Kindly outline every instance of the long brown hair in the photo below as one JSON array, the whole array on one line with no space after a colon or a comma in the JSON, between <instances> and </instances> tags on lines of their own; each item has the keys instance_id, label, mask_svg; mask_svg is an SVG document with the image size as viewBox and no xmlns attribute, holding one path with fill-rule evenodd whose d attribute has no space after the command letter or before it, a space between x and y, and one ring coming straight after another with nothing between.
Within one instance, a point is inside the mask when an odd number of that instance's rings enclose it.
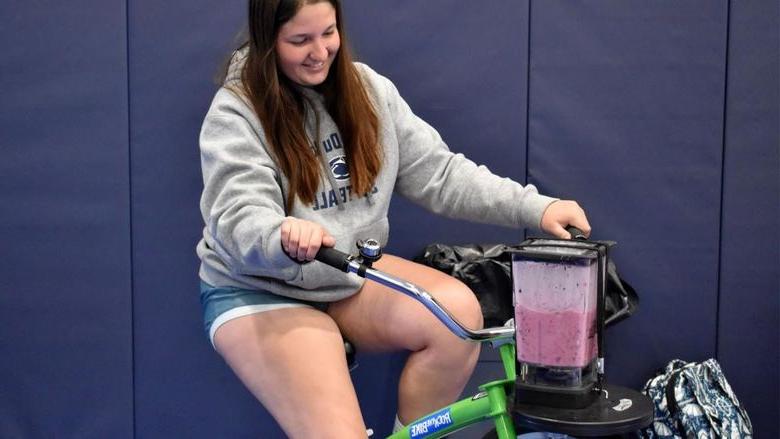
<instances>
[{"instance_id":1,"label":"long brown hair","mask_svg":"<svg viewBox=\"0 0 780 439\"><path fill-rule=\"evenodd\" d=\"M304 124L306 98L280 69L277 61L276 42L280 27L292 18L304 5L327 1L334 7L341 44L325 81L316 88L325 96L325 107L340 131L348 162L352 192L361 196L370 192L381 167L381 153L378 138L378 118L364 85L353 63L343 26L343 16L339 0L249 0L249 38L245 44L248 48L247 57L241 75L242 91L248 99L262 124L267 141L278 164L289 182L289 193L286 200L286 210L290 210L296 196L304 203L312 204L323 171L318 157L319 145L312 148L307 138Z\"/></svg>"}]
</instances>

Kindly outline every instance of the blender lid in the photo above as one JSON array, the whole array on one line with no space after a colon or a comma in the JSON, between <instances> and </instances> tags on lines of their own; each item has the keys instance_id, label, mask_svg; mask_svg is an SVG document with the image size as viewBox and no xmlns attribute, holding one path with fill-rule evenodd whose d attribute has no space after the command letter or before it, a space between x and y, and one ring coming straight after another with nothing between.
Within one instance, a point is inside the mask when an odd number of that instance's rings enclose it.
<instances>
[{"instance_id":1,"label":"blender lid","mask_svg":"<svg viewBox=\"0 0 780 439\"><path fill-rule=\"evenodd\" d=\"M601 253L604 249L614 245L614 242L572 240L541 238L529 238L521 243L520 245L508 248L508 252L512 254L512 259L531 259L573 263L578 261L598 259Z\"/></svg>"},{"instance_id":2,"label":"blender lid","mask_svg":"<svg viewBox=\"0 0 780 439\"><path fill-rule=\"evenodd\" d=\"M593 249L564 246L533 246L531 247L521 247L510 250L513 260L520 259L546 260L550 261L569 262L575 262L579 261L584 262L588 260L594 260L598 258L598 251Z\"/></svg>"}]
</instances>

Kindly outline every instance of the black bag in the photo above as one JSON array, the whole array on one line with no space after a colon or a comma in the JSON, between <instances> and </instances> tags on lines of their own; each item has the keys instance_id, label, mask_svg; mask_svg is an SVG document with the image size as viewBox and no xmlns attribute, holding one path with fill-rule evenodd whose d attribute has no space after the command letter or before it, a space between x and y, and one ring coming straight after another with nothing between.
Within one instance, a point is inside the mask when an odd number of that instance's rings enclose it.
<instances>
[{"instance_id":1,"label":"black bag","mask_svg":"<svg viewBox=\"0 0 780 439\"><path fill-rule=\"evenodd\" d=\"M476 294L481 306L486 326L500 326L513 317L511 269L511 247L506 245L469 244L456 246L441 244L429 244L421 254L414 258L415 262L435 268L456 278L463 282ZM614 264L610 260L608 267L605 308L606 312L605 324L609 326L632 315L638 307L639 300L634 289L618 275Z\"/></svg>"}]
</instances>

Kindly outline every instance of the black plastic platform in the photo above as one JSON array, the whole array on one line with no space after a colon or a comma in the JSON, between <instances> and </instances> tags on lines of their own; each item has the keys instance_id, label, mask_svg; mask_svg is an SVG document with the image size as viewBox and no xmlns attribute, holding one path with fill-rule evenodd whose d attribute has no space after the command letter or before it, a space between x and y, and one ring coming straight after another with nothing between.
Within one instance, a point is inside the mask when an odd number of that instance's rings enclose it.
<instances>
[{"instance_id":1,"label":"black plastic platform","mask_svg":"<svg viewBox=\"0 0 780 439\"><path fill-rule=\"evenodd\" d=\"M635 390L615 385L606 385L601 397L591 406L581 409L569 409L553 408L537 405L515 404L512 411L515 424L532 430L563 433L568 435L590 437L617 435L633 432L648 426L652 423L654 414L652 401L646 396Z\"/></svg>"}]
</instances>

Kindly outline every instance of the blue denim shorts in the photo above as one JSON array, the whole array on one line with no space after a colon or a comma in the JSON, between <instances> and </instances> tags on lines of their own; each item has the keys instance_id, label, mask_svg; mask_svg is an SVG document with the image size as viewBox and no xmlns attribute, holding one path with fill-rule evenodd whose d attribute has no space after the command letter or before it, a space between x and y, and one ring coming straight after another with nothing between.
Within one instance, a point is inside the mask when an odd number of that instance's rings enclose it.
<instances>
[{"instance_id":1,"label":"blue denim shorts","mask_svg":"<svg viewBox=\"0 0 780 439\"><path fill-rule=\"evenodd\" d=\"M260 290L251 290L228 286L224 287L215 287L200 281L200 301L203 307L205 331L213 347L215 331L225 323L236 318L248 315L276 309L292 307L310 307L324 311L328 308L328 303L318 302L309 302L283 296Z\"/></svg>"}]
</instances>

